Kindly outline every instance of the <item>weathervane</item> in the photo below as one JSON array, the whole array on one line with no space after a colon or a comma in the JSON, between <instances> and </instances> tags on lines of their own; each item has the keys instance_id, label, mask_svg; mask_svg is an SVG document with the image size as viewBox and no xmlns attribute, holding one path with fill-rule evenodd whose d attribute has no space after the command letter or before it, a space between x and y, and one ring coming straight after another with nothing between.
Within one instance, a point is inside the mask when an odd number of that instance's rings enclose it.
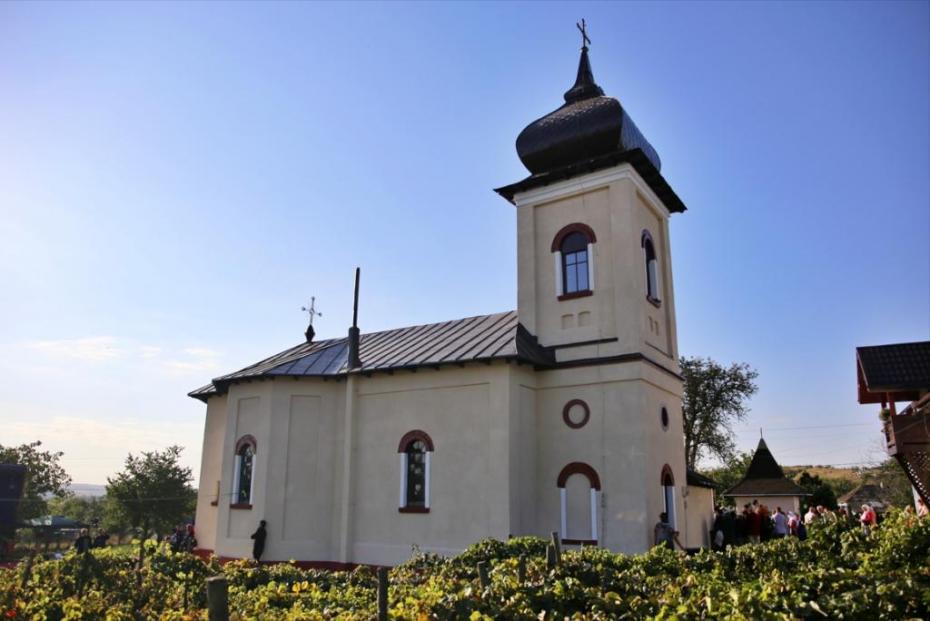
<instances>
[{"instance_id":1,"label":"weathervane","mask_svg":"<svg viewBox=\"0 0 930 621\"><path fill-rule=\"evenodd\" d=\"M576 23L576 26L582 35L583 41L583 49L587 49L587 46L592 42L589 38L586 33L586 24L583 18L580 23Z\"/></svg>"},{"instance_id":2,"label":"weathervane","mask_svg":"<svg viewBox=\"0 0 930 621\"><path fill-rule=\"evenodd\" d=\"M313 321L316 316L322 317L322 313L316 310L315 305L315 297L311 297L311 302L309 307L304 306L300 309L309 314L309 324L305 334L307 342L312 342L315 335L315 331L313 327Z\"/></svg>"}]
</instances>

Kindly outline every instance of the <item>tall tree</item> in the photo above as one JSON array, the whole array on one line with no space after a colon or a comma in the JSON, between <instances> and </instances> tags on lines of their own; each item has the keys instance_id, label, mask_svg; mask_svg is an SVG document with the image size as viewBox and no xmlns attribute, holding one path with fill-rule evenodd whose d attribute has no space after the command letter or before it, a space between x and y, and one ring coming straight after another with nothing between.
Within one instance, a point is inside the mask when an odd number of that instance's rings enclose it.
<instances>
[{"instance_id":1,"label":"tall tree","mask_svg":"<svg viewBox=\"0 0 930 621\"><path fill-rule=\"evenodd\" d=\"M0 463L25 465L26 469L23 494L19 507L19 519L24 520L47 514L47 497L63 498L69 495L68 488L71 482L71 478L60 464L61 452L46 451L39 449L42 445L41 441L34 442L14 447L5 447L0 444Z\"/></svg>"},{"instance_id":2,"label":"tall tree","mask_svg":"<svg viewBox=\"0 0 930 621\"><path fill-rule=\"evenodd\" d=\"M143 541L152 532L165 532L191 514L196 501L196 493L190 484L193 479L190 468L181 466L179 462L181 447L172 446L162 451L144 452L139 456L128 455L123 471L112 478L108 478L107 497L114 502L118 512L133 528L140 529Z\"/></svg>"},{"instance_id":3,"label":"tall tree","mask_svg":"<svg viewBox=\"0 0 930 621\"><path fill-rule=\"evenodd\" d=\"M700 471L714 481L720 485L718 492L722 492L736 485L745 475L751 462L753 456L753 452L736 452L719 467L712 469ZM730 497L723 497L722 495L717 497L717 502L723 505L733 506L733 499Z\"/></svg>"},{"instance_id":4,"label":"tall tree","mask_svg":"<svg viewBox=\"0 0 930 621\"><path fill-rule=\"evenodd\" d=\"M726 463L734 456L735 446L732 437L732 422L744 420L749 411L746 401L758 390L754 381L759 374L746 363L735 363L726 368L712 359L696 357L689 358L681 357L680 364L684 380L683 415L686 463L693 470L702 457L715 457Z\"/></svg>"}]
</instances>

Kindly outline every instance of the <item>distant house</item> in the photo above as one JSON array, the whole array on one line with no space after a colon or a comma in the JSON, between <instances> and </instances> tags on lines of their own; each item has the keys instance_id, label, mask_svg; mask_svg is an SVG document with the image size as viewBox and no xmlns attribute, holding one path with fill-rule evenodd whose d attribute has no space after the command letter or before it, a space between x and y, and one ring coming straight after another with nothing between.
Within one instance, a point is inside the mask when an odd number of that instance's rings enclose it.
<instances>
[{"instance_id":1,"label":"distant house","mask_svg":"<svg viewBox=\"0 0 930 621\"><path fill-rule=\"evenodd\" d=\"M887 454L898 461L917 493L926 503L930 504L930 341L924 341L874 346L858 347L856 351L857 361L858 399L860 404L881 404ZM897 411L897 402L910 402L901 412Z\"/></svg>"},{"instance_id":2,"label":"distant house","mask_svg":"<svg viewBox=\"0 0 930 621\"><path fill-rule=\"evenodd\" d=\"M863 504L867 504L877 511L881 512L891 505L888 492L879 484L862 484L838 498L838 506L845 507L855 510L859 510Z\"/></svg>"},{"instance_id":3,"label":"distant house","mask_svg":"<svg viewBox=\"0 0 930 621\"><path fill-rule=\"evenodd\" d=\"M756 501L772 509L779 506L785 511L792 510L799 513L801 497L811 495L786 477L781 467L776 461L762 438L761 438L745 475L741 481L725 492L722 496L733 498L737 507Z\"/></svg>"}]
</instances>

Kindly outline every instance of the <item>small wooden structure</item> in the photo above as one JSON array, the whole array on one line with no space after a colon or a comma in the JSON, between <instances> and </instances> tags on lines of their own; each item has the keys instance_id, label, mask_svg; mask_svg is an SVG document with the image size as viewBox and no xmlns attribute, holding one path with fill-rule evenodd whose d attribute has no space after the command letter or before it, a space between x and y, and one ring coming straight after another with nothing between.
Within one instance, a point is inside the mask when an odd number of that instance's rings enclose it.
<instances>
[{"instance_id":1,"label":"small wooden structure","mask_svg":"<svg viewBox=\"0 0 930 621\"><path fill-rule=\"evenodd\" d=\"M887 453L899 462L917 493L925 503L930 504L930 341L863 347L857 347L858 400L861 404L880 403L883 428ZM902 410L897 412L897 402L911 402Z\"/></svg>"},{"instance_id":2,"label":"small wooden structure","mask_svg":"<svg viewBox=\"0 0 930 621\"><path fill-rule=\"evenodd\" d=\"M876 511L881 513L891 505L887 491L880 484L867 483L858 486L836 499L840 507L846 507L856 511L864 504L868 504Z\"/></svg>"},{"instance_id":3,"label":"small wooden structure","mask_svg":"<svg viewBox=\"0 0 930 621\"><path fill-rule=\"evenodd\" d=\"M745 475L742 480L725 492L722 496L733 498L737 508L744 504L755 501L772 509L778 507L796 512L800 512L801 498L810 495L792 481L788 479L768 448L764 440L761 438Z\"/></svg>"}]
</instances>

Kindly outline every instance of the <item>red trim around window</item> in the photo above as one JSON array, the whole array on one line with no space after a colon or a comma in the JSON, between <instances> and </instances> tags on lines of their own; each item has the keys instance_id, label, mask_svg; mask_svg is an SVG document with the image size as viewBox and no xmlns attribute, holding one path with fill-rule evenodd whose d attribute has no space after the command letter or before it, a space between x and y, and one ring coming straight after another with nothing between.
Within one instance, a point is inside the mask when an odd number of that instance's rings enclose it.
<instances>
[{"instance_id":1,"label":"red trim around window","mask_svg":"<svg viewBox=\"0 0 930 621\"><path fill-rule=\"evenodd\" d=\"M561 301L591 296L594 293L590 290L581 290L583 291L578 291L560 295L558 296L558 300Z\"/></svg>"},{"instance_id":2,"label":"red trim around window","mask_svg":"<svg viewBox=\"0 0 930 621\"><path fill-rule=\"evenodd\" d=\"M568 402L565 405L562 412L563 420L567 426L573 429L578 429L584 426L590 420L590 409L586 402L580 399L573 399ZM569 413L572 407L577 406L575 405L581 406L584 412L583 416L580 422L576 423L572 421Z\"/></svg>"},{"instance_id":3,"label":"red trim around window","mask_svg":"<svg viewBox=\"0 0 930 621\"><path fill-rule=\"evenodd\" d=\"M406 452L407 448L411 442L418 440L422 441L430 452L434 451L434 446L433 442L428 434L421 430L413 430L408 432L402 437L398 446L398 453Z\"/></svg>"},{"instance_id":4,"label":"red trim around window","mask_svg":"<svg viewBox=\"0 0 930 621\"><path fill-rule=\"evenodd\" d=\"M429 507L411 506L405 506L398 509L399 513L416 513L420 514L429 513L430 511Z\"/></svg>"},{"instance_id":5,"label":"red trim around window","mask_svg":"<svg viewBox=\"0 0 930 621\"><path fill-rule=\"evenodd\" d=\"M597 240L594 232L592 228L585 224L576 222L565 226L557 233L552 242L551 248L551 252L560 251L563 240L569 235L576 232L583 234L587 238L589 243L595 243Z\"/></svg>"},{"instance_id":6,"label":"red trim around window","mask_svg":"<svg viewBox=\"0 0 930 621\"><path fill-rule=\"evenodd\" d=\"M672 470L668 464L665 464L662 469L661 474L661 485L663 486L674 485L674 476Z\"/></svg>"},{"instance_id":7,"label":"red trim around window","mask_svg":"<svg viewBox=\"0 0 930 621\"><path fill-rule=\"evenodd\" d=\"M252 445L253 452L257 452L257 443L255 437L249 434L243 435L245 436L240 437L236 444L235 450L235 454L238 454L241 449L246 445Z\"/></svg>"},{"instance_id":8,"label":"red trim around window","mask_svg":"<svg viewBox=\"0 0 930 621\"><path fill-rule=\"evenodd\" d=\"M252 510L252 503L234 503L230 505L230 509L245 510Z\"/></svg>"},{"instance_id":9,"label":"red trim around window","mask_svg":"<svg viewBox=\"0 0 930 621\"><path fill-rule=\"evenodd\" d=\"M596 471L588 464L581 462L572 462L564 467L558 476L557 485L560 488L564 488L569 477L575 474L581 474L585 476L589 479L590 487L596 490L601 490L601 485L600 480Z\"/></svg>"},{"instance_id":10,"label":"red trim around window","mask_svg":"<svg viewBox=\"0 0 930 621\"><path fill-rule=\"evenodd\" d=\"M568 545L597 545L597 540L591 539L568 539L562 538L561 542Z\"/></svg>"}]
</instances>

